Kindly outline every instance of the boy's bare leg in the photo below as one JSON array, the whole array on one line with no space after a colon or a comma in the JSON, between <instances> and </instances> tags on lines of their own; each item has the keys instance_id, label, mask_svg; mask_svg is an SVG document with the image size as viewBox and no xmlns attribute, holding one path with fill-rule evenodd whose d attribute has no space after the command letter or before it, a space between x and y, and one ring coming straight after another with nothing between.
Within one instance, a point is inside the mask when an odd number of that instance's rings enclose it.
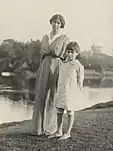
<instances>
[{"instance_id":1,"label":"boy's bare leg","mask_svg":"<svg viewBox=\"0 0 113 151\"><path fill-rule=\"evenodd\" d=\"M57 116L57 123L58 121L57 126L57 133L61 134L62 136L62 132L63 120L63 113L61 114L58 113Z\"/></svg>"},{"instance_id":2,"label":"boy's bare leg","mask_svg":"<svg viewBox=\"0 0 113 151\"><path fill-rule=\"evenodd\" d=\"M62 139L66 139L70 137L71 130L73 126L74 120L74 113L70 114L72 112L67 112L69 113L68 116L68 126L67 130L64 134L60 139L61 140Z\"/></svg>"}]
</instances>

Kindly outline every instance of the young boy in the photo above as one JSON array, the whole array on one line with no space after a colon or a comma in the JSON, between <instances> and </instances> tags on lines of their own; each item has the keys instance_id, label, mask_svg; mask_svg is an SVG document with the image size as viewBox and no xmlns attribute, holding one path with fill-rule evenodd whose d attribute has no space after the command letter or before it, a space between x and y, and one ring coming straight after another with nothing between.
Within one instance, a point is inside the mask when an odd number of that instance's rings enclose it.
<instances>
[{"instance_id":1,"label":"young boy","mask_svg":"<svg viewBox=\"0 0 113 151\"><path fill-rule=\"evenodd\" d=\"M76 59L77 55L80 53L80 49L78 43L76 42L71 42L67 45L66 50L66 59L62 65L61 70L60 68L58 83L57 91L55 97L55 105L57 109L57 131L53 134L49 136L49 138L58 137L60 137L60 139L66 139L70 137L70 133L74 122L74 111L78 110L83 108L83 104L82 102L83 100L81 96L82 96L81 90L83 85L84 73L84 68L80 62ZM68 115L68 127L66 133L62 134L63 116L64 110L66 110Z\"/></svg>"}]
</instances>

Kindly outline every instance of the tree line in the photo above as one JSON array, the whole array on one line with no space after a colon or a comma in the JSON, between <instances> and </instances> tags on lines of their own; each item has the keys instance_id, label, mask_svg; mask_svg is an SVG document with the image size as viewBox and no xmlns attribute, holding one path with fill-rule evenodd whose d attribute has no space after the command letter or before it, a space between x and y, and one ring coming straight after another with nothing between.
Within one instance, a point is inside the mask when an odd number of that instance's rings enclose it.
<instances>
[{"instance_id":1,"label":"tree line","mask_svg":"<svg viewBox=\"0 0 113 151\"><path fill-rule=\"evenodd\" d=\"M39 66L40 58L40 54L41 42L39 39L35 40L32 40L32 39L28 42L23 42L17 41L13 39L6 39L5 41L4 39L0 46L0 72L7 71L15 72L19 72L24 63L25 67L25 68L29 68L32 72L36 72ZM97 71L100 72L103 70L106 70L113 71L113 56L108 56L110 55L105 54L101 51L101 47L96 45L92 45L90 49L91 50L86 50L82 52L78 58L83 65L84 65L85 69L92 69Z\"/></svg>"}]
</instances>

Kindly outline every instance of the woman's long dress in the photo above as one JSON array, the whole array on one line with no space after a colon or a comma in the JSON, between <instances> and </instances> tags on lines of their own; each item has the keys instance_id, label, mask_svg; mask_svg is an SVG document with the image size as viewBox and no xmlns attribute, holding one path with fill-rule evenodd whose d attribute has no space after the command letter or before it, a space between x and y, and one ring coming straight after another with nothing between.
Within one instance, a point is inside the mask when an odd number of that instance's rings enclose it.
<instances>
[{"instance_id":1,"label":"woman's long dress","mask_svg":"<svg viewBox=\"0 0 113 151\"><path fill-rule=\"evenodd\" d=\"M50 44L49 40L49 36L47 35L45 35L42 41L42 46L41 53L45 56L42 62L41 63L39 68L37 72L36 82L35 93L36 91L35 97L35 101L33 114L32 123L33 123L32 127L34 132L38 132L39 135L41 132L41 122L42 118L41 117L41 113L44 114L43 126L44 130L49 132L52 133L56 131L57 121L55 105L54 98L56 90L58 77L59 73L59 69L62 61L60 60L64 57L65 53L65 49L67 44L69 40L67 36L63 34L60 34L56 36Z\"/></svg>"}]
</instances>

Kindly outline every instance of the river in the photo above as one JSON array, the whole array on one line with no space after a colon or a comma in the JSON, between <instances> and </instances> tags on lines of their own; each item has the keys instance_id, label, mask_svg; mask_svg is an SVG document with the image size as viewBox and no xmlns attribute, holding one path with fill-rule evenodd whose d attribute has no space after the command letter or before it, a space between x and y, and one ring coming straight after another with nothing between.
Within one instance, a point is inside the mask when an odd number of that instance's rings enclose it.
<instances>
[{"instance_id":1,"label":"river","mask_svg":"<svg viewBox=\"0 0 113 151\"><path fill-rule=\"evenodd\" d=\"M31 119L32 117L33 107L32 103L34 99L34 91L35 80L27 80L22 77L18 76L15 77L0 77L0 124L3 123L15 121L19 121ZM105 102L113 100L113 86L111 86L111 82L106 82L105 80L98 84L97 86L93 80L93 82L92 87L86 84L83 89L84 101L84 106L89 107L93 105L98 103Z\"/></svg>"}]
</instances>

